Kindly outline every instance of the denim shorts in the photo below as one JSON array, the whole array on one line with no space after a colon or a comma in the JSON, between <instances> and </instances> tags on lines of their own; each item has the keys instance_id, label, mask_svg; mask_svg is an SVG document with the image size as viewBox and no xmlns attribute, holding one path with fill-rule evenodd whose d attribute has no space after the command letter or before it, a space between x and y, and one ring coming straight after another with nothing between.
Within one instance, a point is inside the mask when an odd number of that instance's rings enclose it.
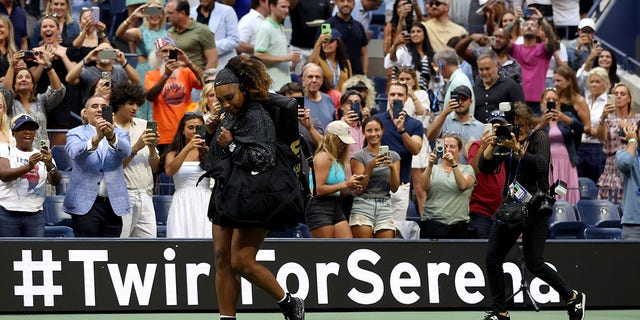
<instances>
[{"instance_id":1,"label":"denim shorts","mask_svg":"<svg viewBox=\"0 0 640 320\"><path fill-rule=\"evenodd\" d=\"M326 196L324 197L316 197L311 200L312 201L305 215L306 217L306 223L310 230L313 230L321 227L334 225L342 221L347 221L343 211L341 200L339 197Z\"/></svg>"},{"instance_id":2,"label":"denim shorts","mask_svg":"<svg viewBox=\"0 0 640 320\"><path fill-rule=\"evenodd\" d=\"M388 199L374 198L368 199L357 197L354 201L351 212L350 220L349 222L350 226L356 226L360 225L372 227L374 232L387 229L394 230L396 229L393 221L393 212L390 200Z\"/></svg>"}]
</instances>

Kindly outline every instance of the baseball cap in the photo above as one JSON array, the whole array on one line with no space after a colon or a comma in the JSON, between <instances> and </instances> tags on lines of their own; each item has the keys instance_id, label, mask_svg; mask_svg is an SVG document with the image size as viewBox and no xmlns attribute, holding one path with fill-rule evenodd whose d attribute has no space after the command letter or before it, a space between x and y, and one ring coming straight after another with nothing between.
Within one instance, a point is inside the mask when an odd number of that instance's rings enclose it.
<instances>
[{"instance_id":1,"label":"baseball cap","mask_svg":"<svg viewBox=\"0 0 640 320\"><path fill-rule=\"evenodd\" d=\"M459 96L462 95L468 98L470 98L472 97L472 93L470 88L466 86L462 85L454 89L452 93L455 93L459 95Z\"/></svg>"},{"instance_id":2,"label":"baseball cap","mask_svg":"<svg viewBox=\"0 0 640 320\"><path fill-rule=\"evenodd\" d=\"M592 29L594 31L596 31L596 26L594 20L590 18L584 18L580 20L578 27L578 29L582 29L586 27L588 27Z\"/></svg>"},{"instance_id":3,"label":"baseball cap","mask_svg":"<svg viewBox=\"0 0 640 320\"><path fill-rule=\"evenodd\" d=\"M509 123L508 122L506 118L505 113L499 110L495 110L491 112L490 117L488 120L488 124L489 123L499 122L503 124Z\"/></svg>"},{"instance_id":4,"label":"baseball cap","mask_svg":"<svg viewBox=\"0 0 640 320\"><path fill-rule=\"evenodd\" d=\"M340 40L342 39L342 35L339 30L335 29L331 29L331 40Z\"/></svg>"},{"instance_id":5,"label":"baseball cap","mask_svg":"<svg viewBox=\"0 0 640 320\"><path fill-rule=\"evenodd\" d=\"M16 131L26 124L30 123L34 125L36 130L39 129L39 124L30 116L26 114L22 114L13 118L11 122L11 129L12 131Z\"/></svg>"},{"instance_id":6,"label":"baseball cap","mask_svg":"<svg viewBox=\"0 0 640 320\"><path fill-rule=\"evenodd\" d=\"M158 51L167 45L176 46L176 42L172 39L168 37L163 37L165 38L160 38L155 41L155 46Z\"/></svg>"},{"instance_id":7,"label":"baseball cap","mask_svg":"<svg viewBox=\"0 0 640 320\"><path fill-rule=\"evenodd\" d=\"M334 121L329 123L326 129L327 133L333 134L339 137L342 142L346 144L355 144L356 142L354 138L350 134L350 127L346 122L342 121Z\"/></svg>"}]
</instances>

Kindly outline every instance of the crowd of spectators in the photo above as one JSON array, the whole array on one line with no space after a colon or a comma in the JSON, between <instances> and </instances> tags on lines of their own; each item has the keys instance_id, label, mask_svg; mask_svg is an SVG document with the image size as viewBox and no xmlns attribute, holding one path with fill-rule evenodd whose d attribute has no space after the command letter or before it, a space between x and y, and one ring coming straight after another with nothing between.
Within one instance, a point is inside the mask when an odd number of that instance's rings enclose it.
<instances>
[{"instance_id":1,"label":"crowd of spectators","mask_svg":"<svg viewBox=\"0 0 640 320\"><path fill-rule=\"evenodd\" d=\"M476 154L487 149L498 128L518 121L514 105L524 102L538 117L535 127L550 138L551 169L548 180L566 180L569 192L560 198L574 205L578 200L578 177L587 177L599 184L601 198L624 203L627 177L616 168L616 153L635 140L623 133L636 132L639 117L631 111L632 93L617 77L615 54L594 40L596 25L592 19L564 19L579 10L577 1L557 19L545 5L515 6L509 1L488 1L473 18L460 20L460 0L417 1L399 0L386 4L390 13L384 27L384 65L388 82L383 92L377 92L370 77L369 41L372 37L372 13L383 1L359 0L314 1L290 0L251 0L250 7L203 0L195 7L186 0L150 0L128 6L128 17L115 26L92 8L73 9L70 0L51 0L39 17L32 34L27 32L25 12L17 2L0 4L10 15L0 15L0 88L5 124L14 116L27 115L35 125L23 125L0 132L0 142L9 146L21 143L26 151L31 152L16 131L35 130L31 142L50 140L52 145L65 145L74 165L68 194L81 191L83 195L66 194L65 210L72 215L77 235L156 237L155 220L151 218L154 178L161 171L174 178L176 189L167 227L169 237L212 237L210 225L204 214L211 188L208 180L195 183L205 169L206 137L214 135L221 109L214 82L217 71L236 55L253 54L265 64L272 90L298 99L299 134L315 156L310 183L318 194L305 217L314 237L366 237L487 238L490 215L500 201L489 194L504 186L504 173L481 171ZM575 26L575 39L561 44L554 22ZM49 149L39 152L41 165L26 164L33 171L51 168ZM421 222L407 221L407 212L414 207ZM287 41L283 21L291 18L291 40ZM484 24L482 28L467 26L480 17Z\"/></svg>"}]
</instances>

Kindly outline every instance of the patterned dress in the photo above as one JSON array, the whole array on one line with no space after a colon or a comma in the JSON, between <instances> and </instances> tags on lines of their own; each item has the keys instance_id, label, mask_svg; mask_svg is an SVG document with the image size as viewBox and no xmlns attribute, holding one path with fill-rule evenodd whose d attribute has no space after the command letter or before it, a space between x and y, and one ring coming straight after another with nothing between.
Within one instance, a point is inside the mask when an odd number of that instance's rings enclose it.
<instances>
[{"instance_id":1,"label":"patterned dress","mask_svg":"<svg viewBox=\"0 0 640 320\"><path fill-rule=\"evenodd\" d=\"M631 114L626 118L621 118L615 114L610 113L605 120L605 126L608 130L608 134L607 139L604 143L603 150L607 157L604 170L597 182L599 189L599 199L607 199L615 203L620 203L623 197L622 182L621 176L615 165L615 155L617 151L626 148L626 141L622 140L618 133L620 129L621 124L625 123L632 126L636 131L636 124L640 119L640 114Z\"/></svg>"}]
</instances>

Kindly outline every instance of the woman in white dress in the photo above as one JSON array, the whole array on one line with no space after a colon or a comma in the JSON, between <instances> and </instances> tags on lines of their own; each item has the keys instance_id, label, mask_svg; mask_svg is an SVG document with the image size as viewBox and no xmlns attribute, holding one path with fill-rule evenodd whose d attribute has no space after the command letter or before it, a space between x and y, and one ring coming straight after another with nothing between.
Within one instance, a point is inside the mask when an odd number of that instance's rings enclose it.
<instances>
[{"instance_id":1,"label":"woman in white dress","mask_svg":"<svg viewBox=\"0 0 640 320\"><path fill-rule=\"evenodd\" d=\"M206 177L196 185L199 178L205 171L203 167L206 153L206 146L205 139L196 133L196 128L200 125L204 125L202 114L198 112L187 112L182 118L175 136L168 148L165 157L165 170L166 174L173 177L175 186L175 191L167 220L167 238L212 238L212 225L207 216L209 201L211 196L210 179Z\"/></svg>"}]
</instances>

